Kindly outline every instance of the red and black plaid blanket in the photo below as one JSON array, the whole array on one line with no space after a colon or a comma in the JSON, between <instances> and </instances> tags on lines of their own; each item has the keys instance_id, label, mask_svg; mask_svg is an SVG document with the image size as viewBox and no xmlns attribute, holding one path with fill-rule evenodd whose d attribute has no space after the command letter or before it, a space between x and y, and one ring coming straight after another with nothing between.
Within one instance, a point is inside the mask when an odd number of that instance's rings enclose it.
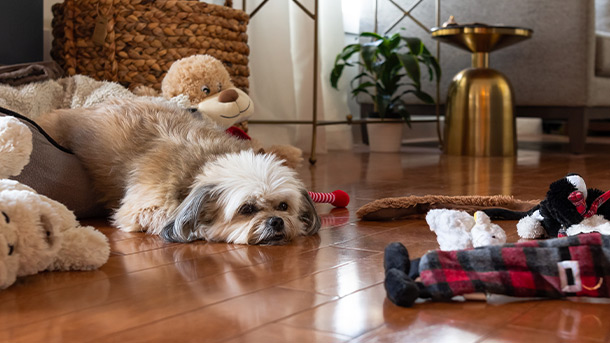
<instances>
[{"instance_id":1,"label":"red and black plaid blanket","mask_svg":"<svg viewBox=\"0 0 610 343\"><path fill-rule=\"evenodd\" d=\"M605 236L598 233L590 233L575 236L546 240L538 240L498 246L489 246L466 250L452 251L432 251L422 257L419 266L421 281L435 299L448 299L456 295L481 292L509 295L521 297L545 297L556 298L570 296L610 297L610 236Z\"/></svg>"}]
</instances>

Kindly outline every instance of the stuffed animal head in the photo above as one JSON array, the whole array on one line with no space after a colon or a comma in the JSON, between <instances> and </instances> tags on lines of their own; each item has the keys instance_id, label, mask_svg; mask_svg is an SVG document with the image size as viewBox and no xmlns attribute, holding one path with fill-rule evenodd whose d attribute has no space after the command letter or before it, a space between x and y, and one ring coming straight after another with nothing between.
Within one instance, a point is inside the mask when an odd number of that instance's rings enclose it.
<instances>
[{"instance_id":1,"label":"stuffed animal head","mask_svg":"<svg viewBox=\"0 0 610 343\"><path fill-rule=\"evenodd\" d=\"M187 97L191 107L212 119L222 127L227 128L250 117L254 109L252 102L248 95L233 85L228 72L220 60L208 55L195 55L178 60L172 64L162 82L162 92L164 97L168 99L179 97Z\"/></svg>"},{"instance_id":2,"label":"stuffed animal head","mask_svg":"<svg viewBox=\"0 0 610 343\"><path fill-rule=\"evenodd\" d=\"M570 174L565 177L550 184L546 197L544 207L541 203L541 213L544 218L549 217L559 223L560 226L567 228L582 221L583 217L578 211L577 207L570 199L574 192L580 192L585 202L588 196L588 191L584 180L579 174ZM559 228L549 227L545 227L550 237L556 237Z\"/></svg>"},{"instance_id":3,"label":"stuffed animal head","mask_svg":"<svg viewBox=\"0 0 610 343\"><path fill-rule=\"evenodd\" d=\"M492 223L489 217L483 211L478 211L474 213L475 224L471 230L472 241L474 247L493 245L500 245L506 243L506 233L499 225Z\"/></svg>"},{"instance_id":4,"label":"stuffed animal head","mask_svg":"<svg viewBox=\"0 0 610 343\"><path fill-rule=\"evenodd\" d=\"M12 187L13 180L0 180L0 208L2 216L0 218L0 289L5 288L14 283L17 277L32 275L45 270L86 270L98 268L107 261L110 250L107 238L103 234L91 227L81 227L73 213L60 203L32 191L26 188ZM4 188L5 182L9 187Z\"/></svg>"},{"instance_id":5,"label":"stuffed animal head","mask_svg":"<svg viewBox=\"0 0 610 343\"><path fill-rule=\"evenodd\" d=\"M551 183L547 192L546 197L540 204L530 210L527 216L523 217L517 225L517 229L518 233L521 238L532 239L547 236L552 238L557 237L560 230L569 228L571 226L579 223L584 219L581 213L579 213L577 203L580 198L582 202L586 202L589 195L589 191L583 178L577 174L568 174L567 176ZM586 207L586 203L582 204Z\"/></svg>"}]
</instances>

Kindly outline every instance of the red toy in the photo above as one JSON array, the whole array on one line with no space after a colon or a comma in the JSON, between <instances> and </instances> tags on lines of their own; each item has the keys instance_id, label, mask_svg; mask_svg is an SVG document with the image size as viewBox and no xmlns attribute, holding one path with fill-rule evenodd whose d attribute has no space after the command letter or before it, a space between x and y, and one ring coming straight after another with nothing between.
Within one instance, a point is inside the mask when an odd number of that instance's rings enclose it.
<instances>
[{"instance_id":1,"label":"red toy","mask_svg":"<svg viewBox=\"0 0 610 343\"><path fill-rule=\"evenodd\" d=\"M313 202L318 203L329 203L336 207L346 207L349 203L350 199L348 194L341 190L336 190L330 193L326 193L308 192Z\"/></svg>"}]
</instances>

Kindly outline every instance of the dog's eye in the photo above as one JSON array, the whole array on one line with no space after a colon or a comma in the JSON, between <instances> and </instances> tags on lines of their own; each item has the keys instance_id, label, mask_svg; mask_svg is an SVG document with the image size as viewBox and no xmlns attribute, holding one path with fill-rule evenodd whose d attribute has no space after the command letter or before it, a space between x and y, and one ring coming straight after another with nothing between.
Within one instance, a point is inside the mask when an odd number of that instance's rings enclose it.
<instances>
[{"instance_id":1,"label":"dog's eye","mask_svg":"<svg viewBox=\"0 0 610 343\"><path fill-rule=\"evenodd\" d=\"M10 219L8 215L4 212L2 212L2 214L4 217L7 224L10 223Z\"/></svg>"},{"instance_id":2,"label":"dog's eye","mask_svg":"<svg viewBox=\"0 0 610 343\"><path fill-rule=\"evenodd\" d=\"M207 95L208 95L210 94L210 90L208 86L205 85L201 87L201 91L203 92Z\"/></svg>"},{"instance_id":3,"label":"dog's eye","mask_svg":"<svg viewBox=\"0 0 610 343\"><path fill-rule=\"evenodd\" d=\"M241 206L239 210L239 213L243 215L249 215L254 213L258 211L258 210L254 205L250 204L245 204Z\"/></svg>"},{"instance_id":4,"label":"dog's eye","mask_svg":"<svg viewBox=\"0 0 610 343\"><path fill-rule=\"evenodd\" d=\"M12 245L8 245L9 249L8 255L11 256L13 254L14 250L14 246Z\"/></svg>"},{"instance_id":5,"label":"dog's eye","mask_svg":"<svg viewBox=\"0 0 610 343\"><path fill-rule=\"evenodd\" d=\"M288 204L286 202L282 202L278 205L277 209L280 211L286 211L288 208Z\"/></svg>"}]
</instances>

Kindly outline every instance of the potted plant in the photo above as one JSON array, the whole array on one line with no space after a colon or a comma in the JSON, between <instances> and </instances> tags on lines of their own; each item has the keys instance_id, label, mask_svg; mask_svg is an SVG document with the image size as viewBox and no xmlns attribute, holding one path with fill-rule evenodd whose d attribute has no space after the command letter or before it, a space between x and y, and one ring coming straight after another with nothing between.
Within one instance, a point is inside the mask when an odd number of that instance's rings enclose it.
<instances>
[{"instance_id":1,"label":"potted plant","mask_svg":"<svg viewBox=\"0 0 610 343\"><path fill-rule=\"evenodd\" d=\"M372 100L375 112L369 117L377 117L381 119L402 119L410 128L410 115L403 97L410 93L425 103L433 104L435 99L421 89L421 70L420 65L427 68L429 81L439 80L441 71L436 58L432 55L419 38L402 36L397 33L390 36L383 36L370 32L363 32L358 36L372 38L371 42L347 45L337 56L330 77L333 88L337 89L337 84L345 67L360 66L363 70L350 81L352 96L356 97L361 93L368 95ZM376 151L375 136L370 129L382 129L381 124L368 125L370 149ZM400 146L400 136L402 136L402 125L386 124L398 131L398 138L392 143L397 151ZM360 59L355 62L349 62L350 57L359 52ZM390 148L381 147L384 151ZM382 136L387 139L387 133Z\"/></svg>"}]
</instances>

